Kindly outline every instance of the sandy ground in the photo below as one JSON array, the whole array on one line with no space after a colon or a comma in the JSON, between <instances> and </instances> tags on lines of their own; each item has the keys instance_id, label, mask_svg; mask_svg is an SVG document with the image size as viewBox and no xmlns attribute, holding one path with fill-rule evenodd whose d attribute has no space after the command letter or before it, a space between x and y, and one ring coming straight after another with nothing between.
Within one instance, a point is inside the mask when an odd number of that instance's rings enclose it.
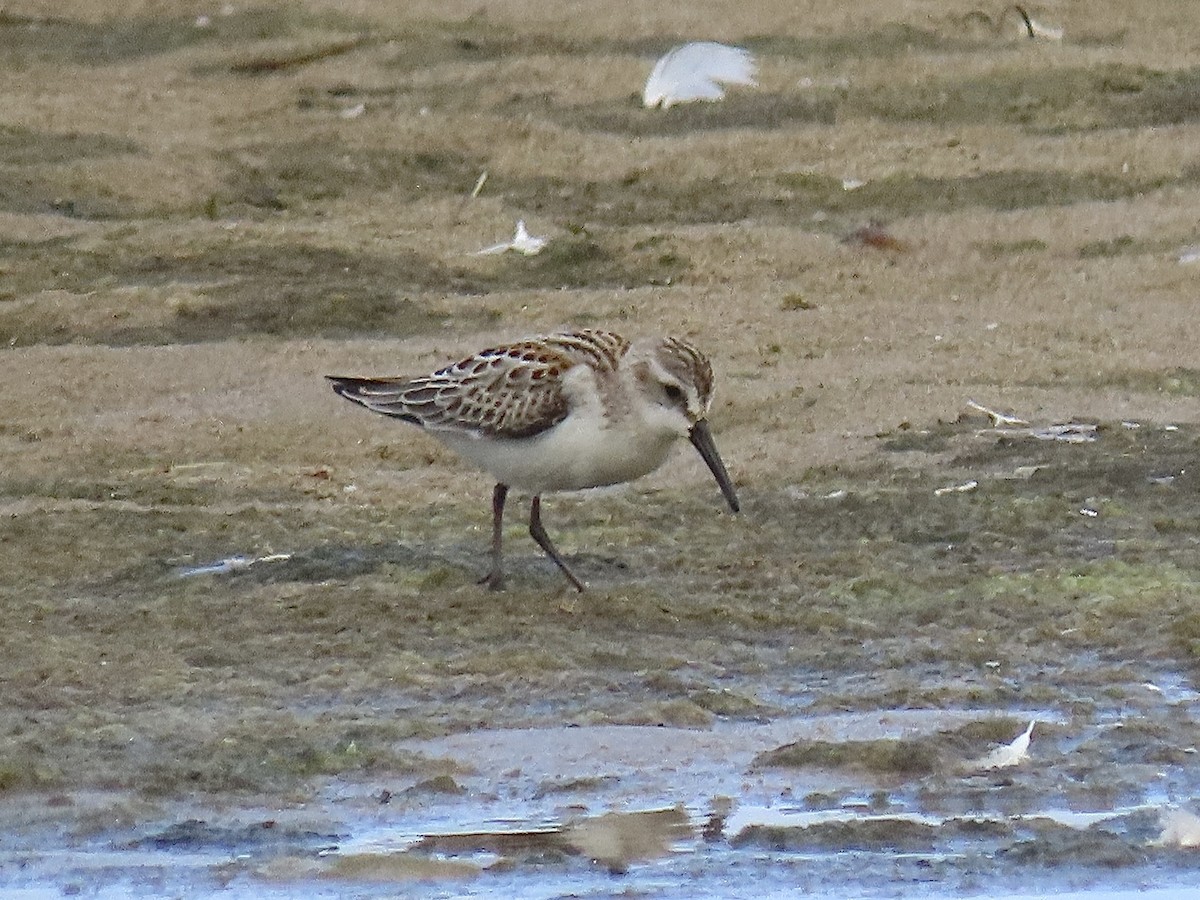
<instances>
[{"instance_id":1,"label":"sandy ground","mask_svg":"<svg viewBox=\"0 0 1200 900\"><path fill-rule=\"evenodd\" d=\"M814 836L794 817L772 832L723 833L695 865L653 863L668 881L714 878L746 852L762 885L794 885L797 854L867 853L857 866L818 866L810 891L887 882L890 850L912 845L952 893L995 878L1012 887L1030 864L1166 880L1195 876L1186 852L1149 851L1161 809L1195 804L1194 726L1200 419L1198 28L1166 0L1113 9L1064 0L1027 8L1034 20L1064 29L1063 40L1028 40L1012 8L928 2L689 5L488 3L112 4L6 3L0 21L0 604L0 804L17 824L5 852L133 845L196 818L204 852L178 883L253 885L257 865L293 892L323 873L297 861L378 832L401 806L412 834L445 823L438 792L351 815L336 805L447 779L467 792L444 801L486 819L500 798L537 820L606 815L617 770L572 788L579 811L527 806L541 781L505 793L471 763L493 729L660 727L702 730L901 710L964 711L977 730L929 739L930 767L898 774L878 745L846 739L851 759L789 757L784 772L822 773L822 797L791 796L788 815L837 807L857 821L863 802L943 823L975 805L1004 825L969 862L930 862L969 840L957 824L923 844L901 826L863 851L864 833ZM514 577L507 593L483 593L490 482L423 435L337 400L322 375L421 373L500 340L574 326L685 336L710 354L718 377L713 432L745 505L733 518L690 448L636 485L546 501L545 523L591 590L577 598L538 553L514 512L506 538ZM645 111L637 99L654 59L681 39L731 40L757 53L760 83L710 105ZM1039 771L980 785L945 773L1019 731L1029 709L1046 717ZM1109 815L1084 841L1006 821L1050 805ZM322 810L270 848L229 830L301 807ZM696 834L712 816L709 790L647 791L641 811L683 805ZM511 233L517 218L550 242L538 257L473 255ZM518 853L486 887L525 892L547 871ZM46 885L119 890L128 883L87 869ZM576 848L555 845L549 868L573 877ZM998 426L970 402L1027 420ZM666 743L664 765L688 768L685 750ZM227 872L220 861L241 852L253 862Z\"/></svg>"}]
</instances>

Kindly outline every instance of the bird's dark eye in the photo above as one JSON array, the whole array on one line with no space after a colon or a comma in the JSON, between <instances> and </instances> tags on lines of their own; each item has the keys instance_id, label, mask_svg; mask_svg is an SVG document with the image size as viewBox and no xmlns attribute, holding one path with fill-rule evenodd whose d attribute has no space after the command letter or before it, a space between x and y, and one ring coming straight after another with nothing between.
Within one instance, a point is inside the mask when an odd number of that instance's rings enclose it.
<instances>
[{"instance_id":1,"label":"bird's dark eye","mask_svg":"<svg viewBox=\"0 0 1200 900\"><path fill-rule=\"evenodd\" d=\"M672 384L664 385L664 392L667 398L674 403L682 403L685 399L685 393L679 386Z\"/></svg>"}]
</instances>

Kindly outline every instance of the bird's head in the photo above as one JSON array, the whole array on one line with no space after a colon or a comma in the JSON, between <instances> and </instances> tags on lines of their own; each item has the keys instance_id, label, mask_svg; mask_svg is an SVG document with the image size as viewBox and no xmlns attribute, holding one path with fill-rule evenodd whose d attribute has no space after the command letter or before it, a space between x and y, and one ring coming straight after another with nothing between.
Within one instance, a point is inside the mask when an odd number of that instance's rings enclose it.
<instances>
[{"instance_id":1,"label":"bird's head","mask_svg":"<svg viewBox=\"0 0 1200 900\"><path fill-rule=\"evenodd\" d=\"M731 480L717 451L708 427L707 418L713 395L713 371L708 359L697 348L682 340L669 337L635 344L630 350L630 362L638 390L645 405L644 414L661 426L687 438L696 448L710 469L731 509L738 512L739 503Z\"/></svg>"}]
</instances>

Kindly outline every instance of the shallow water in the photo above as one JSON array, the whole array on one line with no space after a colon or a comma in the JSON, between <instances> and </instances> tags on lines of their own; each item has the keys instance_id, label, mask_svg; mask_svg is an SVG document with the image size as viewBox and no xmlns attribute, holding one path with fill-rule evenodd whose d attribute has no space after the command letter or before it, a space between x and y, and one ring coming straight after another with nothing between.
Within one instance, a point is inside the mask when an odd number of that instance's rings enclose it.
<instances>
[{"instance_id":1,"label":"shallow water","mask_svg":"<svg viewBox=\"0 0 1200 900\"><path fill-rule=\"evenodd\" d=\"M917 710L819 716L762 723L720 723L710 729L616 726L479 731L409 744L411 748L471 765L460 775L383 791L379 785L330 780L316 802L277 809L148 804L101 793L76 797L10 799L5 814L27 827L7 832L0 857L0 893L34 899L81 892L91 896L381 896L462 897L601 897L629 894L663 897L866 897L1071 896L1093 900L1190 897L1200 890L1200 851L1158 846L1161 815L1200 788L1194 747L1120 794L1137 802L1090 801L1072 792L1067 782L1121 777L1129 745L1115 725L1096 728L1084 741L1062 739L1066 728L1045 710L1014 710L1013 717L1037 719L1030 759L1010 769L985 773L942 755L944 769L915 778L850 771L771 767L764 752L814 739L851 748L882 740L922 741L996 717L988 712ZM1176 717L1191 698L1162 703Z\"/></svg>"}]
</instances>

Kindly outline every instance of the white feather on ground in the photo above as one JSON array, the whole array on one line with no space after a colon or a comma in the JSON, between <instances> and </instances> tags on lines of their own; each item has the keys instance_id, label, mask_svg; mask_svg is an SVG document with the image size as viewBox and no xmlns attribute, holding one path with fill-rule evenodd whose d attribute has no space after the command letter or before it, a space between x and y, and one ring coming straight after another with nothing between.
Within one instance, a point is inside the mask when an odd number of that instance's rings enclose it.
<instances>
[{"instance_id":1,"label":"white feather on ground","mask_svg":"<svg viewBox=\"0 0 1200 900\"><path fill-rule=\"evenodd\" d=\"M1162 812L1160 822L1163 829L1161 835L1155 843L1160 846L1168 846L1184 848L1195 848L1200 847L1200 818L1184 809L1175 809Z\"/></svg>"},{"instance_id":2,"label":"white feather on ground","mask_svg":"<svg viewBox=\"0 0 1200 900\"><path fill-rule=\"evenodd\" d=\"M970 763L972 768L981 769L995 769L1016 766L1027 758L1033 728L1036 720L1030 722L1025 731L1009 744L999 746L983 757Z\"/></svg>"},{"instance_id":3,"label":"white feather on ground","mask_svg":"<svg viewBox=\"0 0 1200 900\"><path fill-rule=\"evenodd\" d=\"M515 233L512 240L493 245L478 251L473 255L490 255L503 253L510 250L519 252L525 255L535 255L543 249L547 242L547 238L529 235L523 220L518 220Z\"/></svg>"},{"instance_id":4,"label":"white feather on ground","mask_svg":"<svg viewBox=\"0 0 1200 900\"><path fill-rule=\"evenodd\" d=\"M673 105L701 100L712 101L722 100L725 93L724 85L733 84L755 86L755 60L747 49L707 41L689 43L675 47L658 60L647 81L643 93L644 107L659 107L666 109Z\"/></svg>"}]
</instances>

